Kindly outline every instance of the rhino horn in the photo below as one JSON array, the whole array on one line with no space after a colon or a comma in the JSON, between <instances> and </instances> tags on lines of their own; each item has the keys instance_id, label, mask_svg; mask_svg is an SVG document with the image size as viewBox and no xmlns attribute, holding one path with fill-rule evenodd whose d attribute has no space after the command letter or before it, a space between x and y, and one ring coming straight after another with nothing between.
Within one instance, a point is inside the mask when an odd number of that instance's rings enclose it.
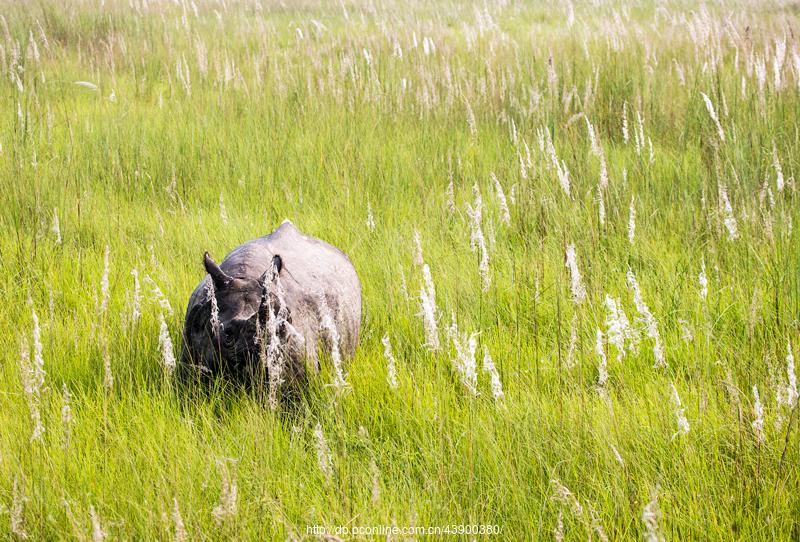
<instances>
[{"instance_id":1,"label":"rhino horn","mask_svg":"<svg viewBox=\"0 0 800 542\"><path fill-rule=\"evenodd\" d=\"M204 252L204 265L206 270L211 277L215 287L222 287L228 284L232 280L217 264L210 256L208 252Z\"/></svg>"}]
</instances>

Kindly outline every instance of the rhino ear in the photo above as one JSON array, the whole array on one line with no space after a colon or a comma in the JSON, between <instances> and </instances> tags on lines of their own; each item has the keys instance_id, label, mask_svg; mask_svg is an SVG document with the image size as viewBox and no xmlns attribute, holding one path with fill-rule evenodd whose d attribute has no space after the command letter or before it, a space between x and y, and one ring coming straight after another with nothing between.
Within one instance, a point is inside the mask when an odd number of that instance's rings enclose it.
<instances>
[{"instance_id":1,"label":"rhino ear","mask_svg":"<svg viewBox=\"0 0 800 542\"><path fill-rule=\"evenodd\" d=\"M282 269L283 265L281 256L276 254L273 257L271 265L267 268L258 281L262 284L266 284L266 282L272 280L279 275Z\"/></svg>"},{"instance_id":2,"label":"rhino ear","mask_svg":"<svg viewBox=\"0 0 800 542\"><path fill-rule=\"evenodd\" d=\"M271 295L273 303L272 306L276 315L278 310L278 302L270 284L276 280L283 267L281 256L276 254L273 257L271 264L260 277L259 282L262 286L262 295L261 302L258 313L259 318L265 323L269 317L268 312L270 305L269 303Z\"/></svg>"},{"instance_id":3,"label":"rhino ear","mask_svg":"<svg viewBox=\"0 0 800 542\"><path fill-rule=\"evenodd\" d=\"M216 287L221 287L227 285L232 279L225 273L220 268L206 251L204 254L204 265L206 270L211 277Z\"/></svg>"}]
</instances>

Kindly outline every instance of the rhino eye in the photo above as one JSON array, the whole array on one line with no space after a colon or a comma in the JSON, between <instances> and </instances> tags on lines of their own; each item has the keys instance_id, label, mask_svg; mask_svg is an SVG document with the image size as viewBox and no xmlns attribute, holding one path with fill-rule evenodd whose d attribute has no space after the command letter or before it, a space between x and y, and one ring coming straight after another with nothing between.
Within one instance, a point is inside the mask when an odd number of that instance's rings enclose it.
<instances>
[{"instance_id":1,"label":"rhino eye","mask_svg":"<svg viewBox=\"0 0 800 542\"><path fill-rule=\"evenodd\" d=\"M234 331L231 327L226 327L228 328L223 328L223 343L227 346L232 346L235 341L236 335Z\"/></svg>"}]
</instances>

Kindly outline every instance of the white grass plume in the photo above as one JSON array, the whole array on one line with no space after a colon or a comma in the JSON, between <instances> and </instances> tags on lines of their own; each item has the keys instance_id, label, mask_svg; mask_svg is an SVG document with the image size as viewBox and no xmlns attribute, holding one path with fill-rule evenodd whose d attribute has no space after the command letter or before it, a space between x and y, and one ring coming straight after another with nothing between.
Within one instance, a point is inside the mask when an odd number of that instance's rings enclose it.
<instances>
[{"instance_id":1,"label":"white grass plume","mask_svg":"<svg viewBox=\"0 0 800 542\"><path fill-rule=\"evenodd\" d=\"M217 467L221 475L222 480L222 484L219 504L212 511L212 515L215 519L218 525L233 519L237 514L238 494L237 480L235 468L237 461L229 458L225 458L216 460Z\"/></svg>"},{"instance_id":2,"label":"white grass plume","mask_svg":"<svg viewBox=\"0 0 800 542\"><path fill-rule=\"evenodd\" d=\"M340 349L340 337L334 316L329 308L324 292L318 295L319 301L319 315L320 329L326 333L329 342L331 353L331 358L334 370L334 379L333 386L339 394L348 388L343 367L343 362Z\"/></svg>"},{"instance_id":3,"label":"white grass plume","mask_svg":"<svg viewBox=\"0 0 800 542\"><path fill-rule=\"evenodd\" d=\"M528 170L527 165L520 151L517 152L520 173L520 177L523 181L528 179ZM514 202L514 198L512 196L512 202ZM527 143L525 143L525 144L527 148Z\"/></svg>"},{"instance_id":4,"label":"white grass plume","mask_svg":"<svg viewBox=\"0 0 800 542\"><path fill-rule=\"evenodd\" d=\"M423 266L424 262L423 254L421 244L421 240L419 231L415 228L413 236L414 246L413 262L415 266Z\"/></svg>"},{"instance_id":5,"label":"white grass plume","mask_svg":"<svg viewBox=\"0 0 800 542\"><path fill-rule=\"evenodd\" d=\"M374 458L370 462L370 471L372 479L371 500L373 505L378 505L380 502L381 487L380 486L380 471L376 462Z\"/></svg>"},{"instance_id":6,"label":"white grass plume","mask_svg":"<svg viewBox=\"0 0 800 542\"><path fill-rule=\"evenodd\" d=\"M482 215L483 203L479 187L476 182L473 187L474 199L473 207L466 203L467 213L470 219L471 234L470 235L470 246L473 253L477 250L480 254L479 271L481 277L482 291L487 293L491 284L491 277L489 267L489 258L486 240L483 233L482 226Z\"/></svg>"},{"instance_id":7,"label":"white grass plume","mask_svg":"<svg viewBox=\"0 0 800 542\"><path fill-rule=\"evenodd\" d=\"M609 540L607 535L601 523L599 518L594 509L590 507L590 516L591 520L590 527L591 527L590 532L594 532L597 536L600 542L608 542Z\"/></svg>"},{"instance_id":8,"label":"white grass plume","mask_svg":"<svg viewBox=\"0 0 800 542\"><path fill-rule=\"evenodd\" d=\"M428 264L423 264L423 284L420 291L421 314L423 321L426 340L425 345L430 351L438 351L440 348L440 340L438 328L438 313L436 303L436 297L434 285L430 270Z\"/></svg>"},{"instance_id":9,"label":"white grass plume","mask_svg":"<svg viewBox=\"0 0 800 542\"><path fill-rule=\"evenodd\" d=\"M773 66L774 86L776 90L780 90L782 86L782 71L785 59L786 51L786 36L784 36L782 40L776 39L775 43L773 61Z\"/></svg>"},{"instance_id":10,"label":"white grass plume","mask_svg":"<svg viewBox=\"0 0 800 542\"><path fill-rule=\"evenodd\" d=\"M641 156L641 152L645 142L644 129L644 120L640 112L637 108L636 115L637 124L634 128L634 138L635 148L637 156Z\"/></svg>"},{"instance_id":11,"label":"white grass plume","mask_svg":"<svg viewBox=\"0 0 800 542\"><path fill-rule=\"evenodd\" d=\"M99 90L98 86L93 83L85 81L76 81L74 84L92 91L97 91Z\"/></svg>"},{"instance_id":12,"label":"white grass plume","mask_svg":"<svg viewBox=\"0 0 800 542\"><path fill-rule=\"evenodd\" d=\"M188 537L184 521L182 516L177 498L173 497L173 502L172 517L175 533L175 542L187 542Z\"/></svg>"},{"instance_id":13,"label":"white grass plume","mask_svg":"<svg viewBox=\"0 0 800 542\"><path fill-rule=\"evenodd\" d=\"M160 312L159 316L160 322L160 328L159 341L162 357L162 364L167 378L172 377L176 368L176 360L172 341L164 316Z\"/></svg>"},{"instance_id":14,"label":"white grass plume","mask_svg":"<svg viewBox=\"0 0 800 542\"><path fill-rule=\"evenodd\" d=\"M728 233L728 240L732 241L738 238L738 230L737 221L734 215L731 203L729 199L727 189L724 183L720 182L719 187L719 194L721 210L723 217L724 224Z\"/></svg>"},{"instance_id":15,"label":"white grass plume","mask_svg":"<svg viewBox=\"0 0 800 542\"><path fill-rule=\"evenodd\" d=\"M400 278L400 290L402 294L404 299L408 300L410 297L408 290L407 284L404 271L403 271L402 266L399 270Z\"/></svg>"},{"instance_id":16,"label":"white grass plume","mask_svg":"<svg viewBox=\"0 0 800 542\"><path fill-rule=\"evenodd\" d=\"M789 408L793 408L798 398L798 390L797 379L795 371L795 361L790 340L787 337L787 356L786 356L788 384L786 390L786 400Z\"/></svg>"},{"instance_id":17,"label":"white grass plume","mask_svg":"<svg viewBox=\"0 0 800 542\"><path fill-rule=\"evenodd\" d=\"M219 341L221 326L219 315L219 309L213 280L208 279L206 285L205 293L207 299L210 303L210 321L213 337Z\"/></svg>"},{"instance_id":18,"label":"white grass plume","mask_svg":"<svg viewBox=\"0 0 800 542\"><path fill-rule=\"evenodd\" d=\"M694 338L693 330L691 324L687 320L683 319L678 319L678 323L680 327L681 331L681 340L687 343L691 343Z\"/></svg>"},{"instance_id":19,"label":"white grass plume","mask_svg":"<svg viewBox=\"0 0 800 542\"><path fill-rule=\"evenodd\" d=\"M600 225L603 226L605 225L606 217L606 213L605 204L604 200L602 187L598 186L597 193L598 213L598 217Z\"/></svg>"},{"instance_id":20,"label":"white grass plume","mask_svg":"<svg viewBox=\"0 0 800 542\"><path fill-rule=\"evenodd\" d=\"M707 110L711 118L714 122L716 126L718 133L720 141L725 142L725 135L719 119L715 110L713 104L710 99L705 93L701 93Z\"/></svg>"},{"instance_id":21,"label":"white grass plume","mask_svg":"<svg viewBox=\"0 0 800 542\"><path fill-rule=\"evenodd\" d=\"M608 342L616 347L617 353L617 360L621 362L624 358L626 353L625 341L630 334L630 325L627 316L618 301L607 295L605 297L605 304L607 313L606 318L606 330L608 337Z\"/></svg>"},{"instance_id":22,"label":"white grass plume","mask_svg":"<svg viewBox=\"0 0 800 542\"><path fill-rule=\"evenodd\" d=\"M24 503L28 500L20 486L18 478L14 478L12 489L12 505L9 511L10 523L10 531L18 540L23 540L28 538L28 534L25 528L23 515L24 511Z\"/></svg>"},{"instance_id":23,"label":"white grass plume","mask_svg":"<svg viewBox=\"0 0 800 542\"><path fill-rule=\"evenodd\" d=\"M321 424L318 421L314 430L315 445L318 465L320 470L327 481L330 482L333 476L333 463L332 456L325 437Z\"/></svg>"},{"instance_id":24,"label":"white grass plume","mask_svg":"<svg viewBox=\"0 0 800 542\"><path fill-rule=\"evenodd\" d=\"M598 356L599 361L598 370L598 379L597 383L600 388L605 388L608 378L607 363L607 359L604 348L603 333L598 327L596 337L595 350Z\"/></svg>"},{"instance_id":25,"label":"white grass plume","mask_svg":"<svg viewBox=\"0 0 800 542\"><path fill-rule=\"evenodd\" d=\"M569 269L570 275L570 284L573 300L575 304L579 305L586 300L587 294L586 290L583 284L577 261L576 249L574 244L569 244L566 249L565 257L566 261L565 265Z\"/></svg>"},{"instance_id":26,"label":"white grass plume","mask_svg":"<svg viewBox=\"0 0 800 542\"><path fill-rule=\"evenodd\" d=\"M671 386L672 393L671 398L674 406L677 425L678 429L672 436L673 441L678 435L687 435L690 430L690 426L685 414L677 389L673 383Z\"/></svg>"},{"instance_id":27,"label":"white grass plume","mask_svg":"<svg viewBox=\"0 0 800 542\"><path fill-rule=\"evenodd\" d=\"M21 343L20 367L20 371L23 388L30 414L33 429L31 438L31 442L41 439L44 432L40 410L40 387L37 383L27 341L23 339Z\"/></svg>"},{"instance_id":28,"label":"white grass plume","mask_svg":"<svg viewBox=\"0 0 800 542\"><path fill-rule=\"evenodd\" d=\"M285 303L285 294L278 273L277 267L272 264L270 274L265 280L263 287L266 293L267 311L267 320L263 330L259 330L257 320L257 338L259 346L259 358L262 368L266 370L268 378L268 403L272 411L278 409L279 389L283 381L284 359L282 353L282 340L278 333L282 326L291 333L297 333L288 321L288 310ZM273 307L273 296L277 301L278 307Z\"/></svg>"},{"instance_id":29,"label":"white grass plume","mask_svg":"<svg viewBox=\"0 0 800 542\"><path fill-rule=\"evenodd\" d=\"M636 226L636 217L635 198L632 194L629 210L628 233L628 239L630 244L634 243L635 232Z\"/></svg>"},{"instance_id":30,"label":"white grass plume","mask_svg":"<svg viewBox=\"0 0 800 542\"><path fill-rule=\"evenodd\" d=\"M700 297L704 300L706 300L708 293L708 281L706 273L706 268L704 256L701 256L701 271L698 277L698 281L700 286Z\"/></svg>"},{"instance_id":31,"label":"white grass plume","mask_svg":"<svg viewBox=\"0 0 800 542\"><path fill-rule=\"evenodd\" d=\"M100 519L99 515L96 511L93 505L90 505L89 511L92 528L92 542L102 542L106 539L107 535L106 531L103 528Z\"/></svg>"},{"instance_id":32,"label":"white grass plume","mask_svg":"<svg viewBox=\"0 0 800 542\"><path fill-rule=\"evenodd\" d=\"M648 337L654 341L653 352L655 361L654 368L663 367L667 366L661 341L660 335L655 318L647 305L644 301L638 284L632 271L629 269L627 273L628 284L633 292L635 306L645 324Z\"/></svg>"},{"instance_id":33,"label":"white grass plume","mask_svg":"<svg viewBox=\"0 0 800 542\"><path fill-rule=\"evenodd\" d=\"M219 199L219 207L220 217L223 225L228 225L229 220L228 215L225 204L224 199L223 193L221 191Z\"/></svg>"},{"instance_id":34,"label":"white grass plume","mask_svg":"<svg viewBox=\"0 0 800 542\"><path fill-rule=\"evenodd\" d=\"M570 335L565 362L565 366L567 369L571 369L577 364L576 355L578 340L578 329L577 327L578 323L577 314L573 314L570 327Z\"/></svg>"},{"instance_id":35,"label":"white grass plume","mask_svg":"<svg viewBox=\"0 0 800 542\"><path fill-rule=\"evenodd\" d=\"M36 311L32 310L33 332L32 330L33 344L33 380L38 394L44 389L45 376L43 350L43 346L41 338L41 329Z\"/></svg>"},{"instance_id":36,"label":"white grass plume","mask_svg":"<svg viewBox=\"0 0 800 542\"><path fill-rule=\"evenodd\" d=\"M627 102L624 102L622 112L621 118L622 128L623 141L626 145L629 141L628 115L627 112Z\"/></svg>"},{"instance_id":37,"label":"white grass plume","mask_svg":"<svg viewBox=\"0 0 800 542\"><path fill-rule=\"evenodd\" d=\"M451 177L448 184L446 193L447 203L446 202L448 212L451 216L455 214L456 210L455 197L455 192L453 180L451 175Z\"/></svg>"},{"instance_id":38,"label":"white grass plume","mask_svg":"<svg viewBox=\"0 0 800 542\"><path fill-rule=\"evenodd\" d=\"M366 225L369 232L372 233L376 230L376 225L371 204L369 201L367 207L367 212Z\"/></svg>"},{"instance_id":39,"label":"white grass plume","mask_svg":"<svg viewBox=\"0 0 800 542\"><path fill-rule=\"evenodd\" d=\"M782 192L784 188L785 184L784 176L778 154L776 145L773 139L773 167L775 171L776 177L776 188L778 192Z\"/></svg>"},{"instance_id":40,"label":"white grass plume","mask_svg":"<svg viewBox=\"0 0 800 542\"><path fill-rule=\"evenodd\" d=\"M390 339L387 332L382 339L382 343L384 347L384 354L387 361L387 381L392 389L397 389L398 385L397 378L396 360L393 354Z\"/></svg>"},{"instance_id":41,"label":"white grass plume","mask_svg":"<svg viewBox=\"0 0 800 542\"><path fill-rule=\"evenodd\" d=\"M605 155L602 147L599 142L595 129L587 117L585 117L590 145L592 153L598 158L600 165L600 172L599 187L603 189L608 188L608 173Z\"/></svg>"},{"instance_id":42,"label":"white grass plume","mask_svg":"<svg viewBox=\"0 0 800 542\"><path fill-rule=\"evenodd\" d=\"M36 312L32 309L33 329L33 356L29 353L27 340L23 339L21 343L20 371L24 394L28 405L33 428L30 441L42 440L45 430L42 420L40 408L41 402L41 396L45 389L45 376L41 330Z\"/></svg>"},{"instance_id":43,"label":"white grass plume","mask_svg":"<svg viewBox=\"0 0 800 542\"><path fill-rule=\"evenodd\" d=\"M452 361L457 373L460 377L462 382L469 392L474 396L478 395L476 364L475 355L477 347L477 335L473 333L469 335L460 333L454 315L453 320L447 331L447 334L454 346L456 354Z\"/></svg>"},{"instance_id":44,"label":"white grass plume","mask_svg":"<svg viewBox=\"0 0 800 542\"><path fill-rule=\"evenodd\" d=\"M584 511L583 507L571 491L557 479L551 479L550 483L554 486L554 493L552 498L560 503L569 507L575 517L580 520L584 516Z\"/></svg>"},{"instance_id":45,"label":"white grass plume","mask_svg":"<svg viewBox=\"0 0 800 542\"><path fill-rule=\"evenodd\" d=\"M101 344L103 363L104 374L103 379L103 386L106 391L112 391L114 381L107 337L105 335L101 337Z\"/></svg>"},{"instance_id":46,"label":"white grass plume","mask_svg":"<svg viewBox=\"0 0 800 542\"><path fill-rule=\"evenodd\" d=\"M101 316L105 314L108 308L110 298L109 285L109 262L110 250L109 245L106 245L104 252L104 268L101 280L101 296L102 300L99 311Z\"/></svg>"},{"instance_id":47,"label":"white grass plume","mask_svg":"<svg viewBox=\"0 0 800 542\"><path fill-rule=\"evenodd\" d=\"M53 213L53 221L51 230L55 236L55 244L59 246L62 242L62 238L57 208L54 208Z\"/></svg>"},{"instance_id":48,"label":"white grass plume","mask_svg":"<svg viewBox=\"0 0 800 542\"><path fill-rule=\"evenodd\" d=\"M492 392L495 401L502 401L504 397L504 393L502 383L496 367L490 355L488 348L484 346L483 372L486 373L490 376L490 380Z\"/></svg>"},{"instance_id":49,"label":"white grass plume","mask_svg":"<svg viewBox=\"0 0 800 542\"><path fill-rule=\"evenodd\" d=\"M563 542L564 538L564 528L563 515L563 511L559 510L559 514L557 520L556 526L553 532L555 542Z\"/></svg>"},{"instance_id":50,"label":"white grass plume","mask_svg":"<svg viewBox=\"0 0 800 542\"><path fill-rule=\"evenodd\" d=\"M134 283L131 313L131 324L136 324L141 316L141 311L142 297L138 271L136 268L132 268L131 273Z\"/></svg>"},{"instance_id":51,"label":"white grass plume","mask_svg":"<svg viewBox=\"0 0 800 542\"><path fill-rule=\"evenodd\" d=\"M167 297L163 293L157 284L149 275L145 275L144 281L151 288L151 294L156 302L158 303L162 311L169 315L172 315L172 308Z\"/></svg>"},{"instance_id":52,"label":"white grass plume","mask_svg":"<svg viewBox=\"0 0 800 542\"><path fill-rule=\"evenodd\" d=\"M74 418L71 405L72 396L70 391L65 382L62 386L62 398L61 419L64 436L62 448L68 449L71 437L72 426L74 422Z\"/></svg>"},{"instance_id":53,"label":"white grass plume","mask_svg":"<svg viewBox=\"0 0 800 542\"><path fill-rule=\"evenodd\" d=\"M664 542L665 540L660 527L661 513L658 503L658 487L651 492L651 500L644 506L642 513L642 521L645 527L645 539L649 542Z\"/></svg>"},{"instance_id":54,"label":"white grass plume","mask_svg":"<svg viewBox=\"0 0 800 542\"><path fill-rule=\"evenodd\" d=\"M477 138L477 124L475 116L472 108L469 102L466 97L463 99L466 111L466 116L467 124L469 129L470 135L473 140Z\"/></svg>"},{"instance_id":55,"label":"white grass plume","mask_svg":"<svg viewBox=\"0 0 800 542\"><path fill-rule=\"evenodd\" d=\"M611 443L610 447L615 458L619 465L623 467L625 466L625 462L621 454L617 448L612 444Z\"/></svg>"},{"instance_id":56,"label":"white grass plume","mask_svg":"<svg viewBox=\"0 0 800 542\"><path fill-rule=\"evenodd\" d=\"M500 182L496 175L492 172L490 176L494 183L497 196L501 212L501 217L503 221L506 225L510 225L511 218L509 209L504 191Z\"/></svg>"},{"instance_id":57,"label":"white grass plume","mask_svg":"<svg viewBox=\"0 0 800 542\"><path fill-rule=\"evenodd\" d=\"M568 198L571 198L571 188L568 168L563 160L559 161L549 131L545 129L544 131L546 138L547 154L550 159L552 166L556 172L560 186Z\"/></svg>"}]
</instances>

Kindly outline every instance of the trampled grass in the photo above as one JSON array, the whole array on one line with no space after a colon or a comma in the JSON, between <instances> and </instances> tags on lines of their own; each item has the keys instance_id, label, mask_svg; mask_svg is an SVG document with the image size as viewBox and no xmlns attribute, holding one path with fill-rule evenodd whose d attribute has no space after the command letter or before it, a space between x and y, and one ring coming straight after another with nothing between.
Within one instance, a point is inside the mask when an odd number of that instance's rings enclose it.
<instances>
[{"instance_id":1,"label":"trampled grass","mask_svg":"<svg viewBox=\"0 0 800 542\"><path fill-rule=\"evenodd\" d=\"M199 1L46 1L35 4L2 1L0 155L0 345L0 531L5 539L316 539L312 526L447 528L469 540L470 525L499 525L502 539L797 539L800 535L800 433L794 357L800 356L800 252L798 199L800 70L797 7L789 2L495 3ZM347 252L362 279L365 314L358 353L346 366L347 393L335 392L329 362L300 399L274 413L259 397L224 386L181 394L164 374L161 317L177 353L187 298L205 273L201 256L206 249L219 260L236 245L274 230L284 218ZM425 285L414 233L433 282L439 351L427 349L420 291ZM482 361L489 351L504 394L497 399ZM389 384L383 337L388 336L396 362L396 389ZM462 366L448 327L456 319ZM473 220L477 194L482 200L482 218ZM618 303L629 325L608 308ZM493 174L504 193L509 222ZM574 246L575 267L565 265Z\"/></svg>"}]
</instances>

